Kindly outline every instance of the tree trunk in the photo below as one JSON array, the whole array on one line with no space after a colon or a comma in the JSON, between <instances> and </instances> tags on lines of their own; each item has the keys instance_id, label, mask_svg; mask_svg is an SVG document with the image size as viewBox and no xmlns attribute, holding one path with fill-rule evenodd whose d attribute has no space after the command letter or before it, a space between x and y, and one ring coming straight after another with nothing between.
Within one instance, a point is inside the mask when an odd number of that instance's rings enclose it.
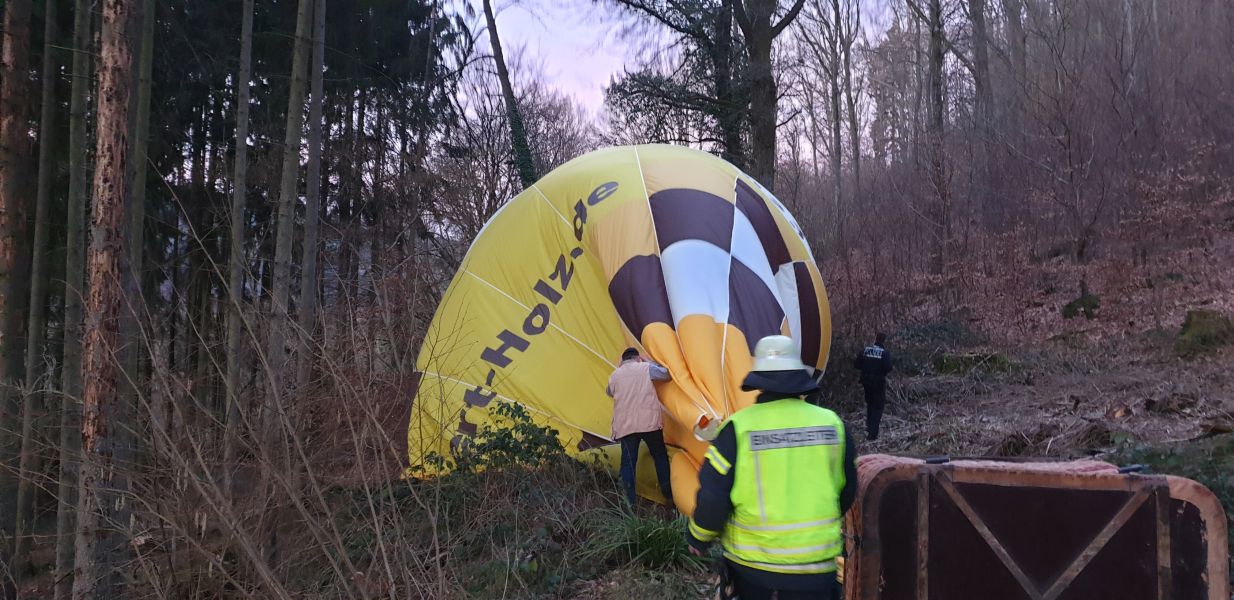
<instances>
[{"instance_id":1,"label":"tree trunk","mask_svg":"<svg viewBox=\"0 0 1234 600\"><path fill-rule=\"evenodd\" d=\"M195 403L193 410L186 413L184 427L197 428L202 419L209 421L220 418L212 410L210 375L213 365L211 338L213 324L212 295L214 272L210 246L216 241L214 235L203 236L201 276L194 293L196 312L195 320L198 325L193 338L197 345L197 358L193 366L192 386ZM213 220L214 210L203 210L207 220L203 223L205 231L212 231L215 226Z\"/></svg>"},{"instance_id":2,"label":"tree trunk","mask_svg":"<svg viewBox=\"0 0 1234 600\"><path fill-rule=\"evenodd\" d=\"M347 297L351 284L349 277L353 260L353 249L350 236L352 207L360 192L357 175L358 155L356 120L356 102L349 92L346 102L346 107L341 136L350 146L345 158L345 166L340 174L340 192L337 196L336 220L338 224L339 240L339 265L337 275L337 294L340 299ZM354 78L358 76L352 66L353 72L349 75Z\"/></svg>"},{"instance_id":3,"label":"tree trunk","mask_svg":"<svg viewBox=\"0 0 1234 600\"><path fill-rule=\"evenodd\" d=\"M66 240L64 354L62 370L62 409L60 421L60 466L58 488L55 600L67 600L71 594L73 578L77 486L80 456L80 417L82 345L82 299L84 295L84 218L87 202L86 193L87 165L86 136L86 90L90 66L91 0L75 0L69 134L69 162Z\"/></svg>"},{"instance_id":4,"label":"tree trunk","mask_svg":"<svg viewBox=\"0 0 1234 600\"><path fill-rule=\"evenodd\" d=\"M306 205L299 303L299 326L302 342L297 359L297 388L303 388L307 383L311 372L313 340L316 325L318 277L317 266L320 217L320 173L322 146L322 122L324 45L326 0L316 0L314 4L314 17L308 134L308 161L306 177ZM375 180L374 186L381 184Z\"/></svg>"},{"instance_id":5,"label":"tree trunk","mask_svg":"<svg viewBox=\"0 0 1234 600\"><path fill-rule=\"evenodd\" d=\"M211 192L207 184L206 174L209 139L209 98L197 108L190 146L190 189L189 200L184 210L187 221L187 239L186 252L188 264L188 274L184 292L185 304L184 336L185 350L184 372L191 382L190 396L184 404L185 408L206 402L198 375L202 364L206 359L206 325L202 303L203 296L202 289L208 286L209 268L207 241L211 229L208 224ZM192 426L198 414L195 409L180 411L185 426Z\"/></svg>"},{"instance_id":6,"label":"tree trunk","mask_svg":"<svg viewBox=\"0 0 1234 600\"><path fill-rule=\"evenodd\" d=\"M173 373L181 368L181 363L185 362L182 339L187 336L182 333L185 328L180 322L181 305L184 301L184 291L181 285L181 270L180 265L183 256L187 254L187 249L182 250L181 241L184 236L180 233L184 223L181 211L177 210L173 216L174 222L174 230L171 236L171 255L168 259L171 273L170 280L170 290L171 300L168 312L168 367Z\"/></svg>"},{"instance_id":7,"label":"tree trunk","mask_svg":"<svg viewBox=\"0 0 1234 600\"><path fill-rule=\"evenodd\" d=\"M212 186L219 190L212 212L211 225L215 232L211 239L211 276L208 291L210 332L211 338L208 355L210 360L207 371L207 382L210 400L210 418L213 424L225 424L227 416L227 397L223 389L225 374L224 368L228 309L230 300L227 294L228 274L223 268L230 254L229 239L229 216L232 170L233 166L229 159L232 149L234 130L227 126L231 121L229 110L234 108L234 99L225 99L225 92L220 94L216 112L215 137L212 144L210 177ZM211 427L211 439L216 436L220 449L224 441L225 429Z\"/></svg>"},{"instance_id":8,"label":"tree trunk","mask_svg":"<svg viewBox=\"0 0 1234 600\"><path fill-rule=\"evenodd\" d=\"M973 167L976 171L975 179L983 218L987 225L992 225L997 207L993 205L992 185L990 170L991 125L993 101L989 71L988 48L988 38L986 20L986 0L968 0L972 29L974 86L976 95L974 121L977 138L977 153Z\"/></svg>"},{"instance_id":9,"label":"tree trunk","mask_svg":"<svg viewBox=\"0 0 1234 600\"><path fill-rule=\"evenodd\" d=\"M746 160L742 137L743 107L733 81L732 65L733 51L733 17L732 6L725 1L716 12L715 21L715 40L710 45L715 81L715 96L720 105L718 118L723 148L722 158L741 169L746 167Z\"/></svg>"},{"instance_id":10,"label":"tree trunk","mask_svg":"<svg viewBox=\"0 0 1234 600\"><path fill-rule=\"evenodd\" d=\"M388 137L388 109L383 101L379 97L376 107L377 152L374 157L374 165L371 218L375 231L369 238L370 247L369 260L369 279L370 283L367 287L370 303L377 304L378 292L376 282L384 276L382 257L387 239L386 230L387 195L385 190L387 153L385 149L390 141ZM316 298L314 298L314 309L316 309ZM372 323L377 324L375 319Z\"/></svg>"},{"instance_id":11,"label":"tree trunk","mask_svg":"<svg viewBox=\"0 0 1234 600\"><path fill-rule=\"evenodd\" d=\"M144 264L144 248L146 217L146 189L148 170L147 147L148 149L154 25L156 21L154 0L142 0L141 42L138 59L137 90L131 140L132 155L129 163L132 186L128 231L128 263L137 293L133 298L135 311L125 311L121 316L123 322L121 332L125 338L123 358L127 379L140 387L142 379L142 368L147 354L144 348L141 321L145 314L145 300L141 283ZM126 384L126 393L132 394L132 400L136 400L139 389Z\"/></svg>"},{"instance_id":12,"label":"tree trunk","mask_svg":"<svg viewBox=\"0 0 1234 600\"><path fill-rule=\"evenodd\" d=\"M1017 92L1009 93L1003 102L1007 113L1005 130L1009 131L1010 142L1023 149L1022 103L1024 94L1028 90L1027 73L1027 44L1023 18L1023 7L1022 0L1001 0L1006 23L1006 36L1008 41L1013 85Z\"/></svg>"},{"instance_id":13,"label":"tree trunk","mask_svg":"<svg viewBox=\"0 0 1234 600\"><path fill-rule=\"evenodd\" d=\"M751 147L750 175L770 190L774 190L776 159L777 107L777 91L771 61L772 41L764 34L758 35L747 34L747 44L749 56L749 68L751 92L750 113Z\"/></svg>"},{"instance_id":14,"label":"tree trunk","mask_svg":"<svg viewBox=\"0 0 1234 600\"><path fill-rule=\"evenodd\" d=\"M350 292L349 301L355 301L359 299L361 265L363 256L361 249L363 244L363 217L366 205L365 196L365 180L363 171L368 147L366 143L369 102L368 87L362 87L358 95L352 141L352 169L350 173L353 187L353 197L348 205L346 227L343 228L343 244L348 250L344 279L349 285Z\"/></svg>"},{"instance_id":15,"label":"tree trunk","mask_svg":"<svg viewBox=\"0 0 1234 600\"><path fill-rule=\"evenodd\" d=\"M929 106L928 135L930 148L931 180L936 198L934 216L936 233L936 241L931 268L933 274L941 274L948 260L947 249L950 242L950 199L947 180L943 138L944 119L943 76L944 48L943 39L944 33L941 0L929 0Z\"/></svg>"},{"instance_id":16,"label":"tree trunk","mask_svg":"<svg viewBox=\"0 0 1234 600\"><path fill-rule=\"evenodd\" d=\"M974 84L976 95L976 112L980 120L987 120L992 103L992 98L990 84L988 51L988 37L986 19L986 0L968 0L972 31L974 79Z\"/></svg>"},{"instance_id":17,"label":"tree trunk","mask_svg":"<svg viewBox=\"0 0 1234 600\"><path fill-rule=\"evenodd\" d=\"M1023 0L1002 0L1003 10L1006 21L1006 35L1010 49L1011 64L1015 81L1021 85L1025 84L1027 44L1023 20Z\"/></svg>"},{"instance_id":18,"label":"tree trunk","mask_svg":"<svg viewBox=\"0 0 1234 600\"><path fill-rule=\"evenodd\" d=\"M251 64L252 56L253 0L244 0L242 20L240 63L237 79L237 115L232 205L230 219L229 278L228 282L229 304L226 358L227 364L226 384L227 410L223 466L225 486L229 497L231 493L231 471L234 465L240 415L239 392L241 373L240 357L243 340L243 292L245 282L244 241L246 233L245 218L247 187L247 142L249 127Z\"/></svg>"},{"instance_id":19,"label":"tree trunk","mask_svg":"<svg viewBox=\"0 0 1234 600\"><path fill-rule=\"evenodd\" d=\"M283 388L285 370L287 363L286 335L289 318L290 287L295 208L298 197L299 160L304 117L305 78L309 51L309 30L312 13L312 0L299 0L284 144L284 158L282 168L277 216L276 250L274 256L267 354L270 368L271 387L265 419L267 442L272 442Z\"/></svg>"},{"instance_id":20,"label":"tree trunk","mask_svg":"<svg viewBox=\"0 0 1234 600\"><path fill-rule=\"evenodd\" d=\"M25 223L24 215L26 183L24 176L28 162L27 113L30 102L28 73L31 9L31 0L8 0L5 6L2 51L3 64L0 75L0 423L15 423L19 422L20 402L16 392L22 366L19 336L26 294L25 283L19 279L19 246ZM0 429L0 538L12 533L15 527L14 512L17 488L19 438L14 434Z\"/></svg>"},{"instance_id":21,"label":"tree trunk","mask_svg":"<svg viewBox=\"0 0 1234 600\"><path fill-rule=\"evenodd\" d=\"M860 28L861 10L854 10L853 21L842 28L843 38L844 91L848 114L848 125L851 150L852 194L858 206L860 206L861 174L861 152L860 117L856 105L856 93L852 79L852 59L853 47Z\"/></svg>"},{"instance_id":22,"label":"tree trunk","mask_svg":"<svg viewBox=\"0 0 1234 600\"><path fill-rule=\"evenodd\" d=\"M1124 56L1128 57L1129 63L1126 67L1127 73L1124 77L1128 94L1138 81L1138 73L1140 69L1139 62L1137 55L1138 36L1135 11L1135 3L1131 0L1123 0L1122 14L1123 18L1123 32L1121 46L1121 51Z\"/></svg>"},{"instance_id":23,"label":"tree trunk","mask_svg":"<svg viewBox=\"0 0 1234 600\"><path fill-rule=\"evenodd\" d=\"M778 0L726 0L733 8L735 17L743 33L747 51L749 79L751 94L750 103L751 157L749 174L769 190L773 191L776 165L777 107L777 88L771 59L774 40L796 17L804 4L804 0L796 0L779 22L773 23L773 16L778 5Z\"/></svg>"},{"instance_id":24,"label":"tree trunk","mask_svg":"<svg viewBox=\"0 0 1234 600\"><path fill-rule=\"evenodd\" d=\"M510 132L515 164L524 188L530 187L538 178L536 174L524 123L514 92L501 45L491 0L483 0L483 4L489 36L509 122Z\"/></svg>"},{"instance_id":25,"label":"tree trunk","mask_svg":"<svg viewBox=\"0 0 1234 600\"><path fill-rule=\"evenodd\" d=\"M921 19L914 17L912 18L913 26L913 39L914 77L912 123L912 140L913 166L915 171L919 171L922 163L921 153L922 149L923 125L923 102L926 84L924 65L926 61L922 48ZM911 4L914 0L906 0Z\"/></svg>"},{"instance_id":26,"label":"tree trunk","mask_svg":"<svg viewBox=\"0 0 1234 600\"><path fill-rule=\"evenodd\" d=\"M44 20L44 44L42 66L42 104L40 117L37 192L30 287L30 293L25 360L25 384L22 414L19 488L17 502L17 523L15 536L14 571L20 575L24 571L28 540L33 528L34 474L37 470L38 456L34 439L37 399L40 395L35 391L39 383L43 361L42 345L44 340L46 289L48 271L46 263L52 163L51 159L55 116L57 106L54 94L57 64L54 59L57 31L57 5L55 0L46 0Z\"/></svg>"},{"instance_id":27,"label":"tree trunk","mask_svg":"<svg viewBox=\"0 0 1234 600\"><path fill-rule=\"evenodd\" d=\"M984 127L988 124L992 102L991 84L989 75L988 38L986 19L986 0L968 0L972 31L974 78L974 83L976 95L976 111L980 127Z\"/></svg>"},{"instance_id":28,"label":"tree trunk","mask_svg":"<svg viewBox=\"0 0 1234 600\"><path fill-rule=\"evenodd\" d=\"M819 142L822 137L819 128L819 120L816 107L816 102L814 98L815 91L812 86L806 86L803 92L805 96L805 105L810 129L809 138L811 149L811 157L812 173L815 179L821 181Z\"/></svg>"},{"instance_id":29,"label":"tree trunk","mask_svg":"<svg viewBox=\"0 0 1234 600\"><path fill-rule=\"evenodd\" d=\"M830 161L830 168L833 181L833 202L835 207L837 240L842 252L844 248L843 235L843 209L842 158L843 154L842 137L842 130L840 76L841 13L839 0L832 0L832 23L830 36L826 38L830 67L827 71L828 77L831 144Z\"/></svg>"},{"instance_id":30,"label":"tree trunk","mask_svg":"<svg viewBox=\"0 0 1234 600\"><path fill-rule=\"evenodd\" d=\"M126 489L123 440L128 412L121 402L120 383L123 374L111 354L119 340L118 318L132 292L130 279L124 271L125 231L129 191L128 168L128 115L133 64L131 31L137 0L106 0L103 5L101 61L99 72L96 167L93 184L94 209L91 219L91 235L88 265L90 290L87 297L83 376L85 382L82 425L83 461L78 515L76 573L73 590L74 598L114 598L122 596L122 578L115 567L124 564L128 546L114 526L127 524L123 499Z\"/></svg>"},{"instance_id":31,"label":"tree trunk","mask_svg":"<svg viewBox=\"0 0 1234 600\"><path fill-rule=\"evenodd\" d=\"M196 360L193 364L193 395L196 401L192 414L198 419L205 418L213 422L223 420L214 403L211 384L215 361L213 339L216 322L214 315L214 297L213 293L218 272L215 267L219 253L215 203L216 181L222 178L217 168L221 161L217 155L217 149L223 145L223 101L212 96L204 113L204 126L205 138L202 152L203 176L202 201L198 212L199 224L198 234L199 244L197 285L194 291L196 329L194 339L197 343ZM190 422L188 426L196 427L196 423Z\"/></svg>"}]
</instances>

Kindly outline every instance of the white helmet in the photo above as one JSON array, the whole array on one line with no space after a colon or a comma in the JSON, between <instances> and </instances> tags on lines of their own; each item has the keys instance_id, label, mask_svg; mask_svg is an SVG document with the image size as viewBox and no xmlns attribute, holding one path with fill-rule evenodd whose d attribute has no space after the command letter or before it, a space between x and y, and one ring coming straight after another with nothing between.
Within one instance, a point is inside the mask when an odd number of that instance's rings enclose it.
<instances>
[{"instance_id":1,"label":"white helmet","mask_svg":"<svg viewBox=\"0 0 1234 600\"><path fill-rule=\"evenodd\" d=\"M800 359L800 354L795 342L789 337L781 335L772 335L760 339L755 346L754 353L752 371L759 372L805 370L805 366Z\"/></svg>"}]
</instances>

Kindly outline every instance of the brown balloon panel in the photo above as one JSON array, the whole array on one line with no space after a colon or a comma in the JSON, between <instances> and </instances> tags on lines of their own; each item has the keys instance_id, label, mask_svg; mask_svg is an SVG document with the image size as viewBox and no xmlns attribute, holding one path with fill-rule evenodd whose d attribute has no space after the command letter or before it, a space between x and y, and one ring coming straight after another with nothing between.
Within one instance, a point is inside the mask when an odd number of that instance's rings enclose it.
<instances>
[{"instance_id":1,"label":"brown balloon panel","mask_svg":"<svg viewBox=\"0 0 1234 600\"><path fill-rule=\"evenodd\" d=\"M981 460L930 461L874 454L858 459L859 496L846 521L845 597L855 600L1230 600L1226 517L1216 497L1202 485L1179 477L1120 474L1115 466L1100 461L1040 462Z\"/></svg>"}]
</instances>

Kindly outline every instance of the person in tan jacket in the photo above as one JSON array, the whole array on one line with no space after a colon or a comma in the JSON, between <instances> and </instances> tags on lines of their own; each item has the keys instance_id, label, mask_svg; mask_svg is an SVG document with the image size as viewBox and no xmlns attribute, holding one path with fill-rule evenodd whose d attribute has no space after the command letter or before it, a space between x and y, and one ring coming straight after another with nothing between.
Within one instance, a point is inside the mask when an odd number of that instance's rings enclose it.
<instances>
[{"instance_id":1,"label":"person in tan jacket","mask_svg":"<svg viewBox=\"0 0 1234 600\"><path fill-rule=\"evenodd\" d=\"M672 500L669 473L669 462L663 436L662 406L656 393L653 381L671 381L671 374L662 366L642 358L635 348L627 348L622 355L622 362L610 377L606 392L614 401L612 428L612 437L621 443L621 460L620 473L629 503L635 505L635 475L640 443L646 443L655 466L660 489L665 498Z\"/></svg>"}]
</instances>

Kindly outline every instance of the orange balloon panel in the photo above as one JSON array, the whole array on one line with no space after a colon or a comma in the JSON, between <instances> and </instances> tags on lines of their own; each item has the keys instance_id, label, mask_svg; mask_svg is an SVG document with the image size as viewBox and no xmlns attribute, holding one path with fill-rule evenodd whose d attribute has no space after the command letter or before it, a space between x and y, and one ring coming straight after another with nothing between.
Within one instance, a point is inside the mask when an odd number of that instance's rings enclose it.
<instances>
[{"instance_id":1,"label":"orange balloon panel","mask_svg":"<svg viewBox=\"0 0 1234 600\"><path fill-rule=\"evenodd\" d=\"M821 375L830 347L830 321L826 290L800 228L780 202L745 174L716 156L672 145L611 147L584 155L558 168L506 204L493 216L473 243L442 299L416 363L423 380L413 403L408 439L410 465L424 467L427 454L446 455L490 420L489 409L501 401L523 404L537 421L555 427L571 454L602 453L615 467L619 453L610 435L612 403L603 390L625 347L634 346L670 370L674 381L656 385L665 413L665 441L670 445L674 496L682 513L692 513L698 473L707 444L692 433L700 419L721 420L754 400L754 394L740 391L754 343L766 335L787 334L797 342L804 362ZM659 500L651 460L642 460L638 472L638 493Z\"/></svg>"}]
</instances>

